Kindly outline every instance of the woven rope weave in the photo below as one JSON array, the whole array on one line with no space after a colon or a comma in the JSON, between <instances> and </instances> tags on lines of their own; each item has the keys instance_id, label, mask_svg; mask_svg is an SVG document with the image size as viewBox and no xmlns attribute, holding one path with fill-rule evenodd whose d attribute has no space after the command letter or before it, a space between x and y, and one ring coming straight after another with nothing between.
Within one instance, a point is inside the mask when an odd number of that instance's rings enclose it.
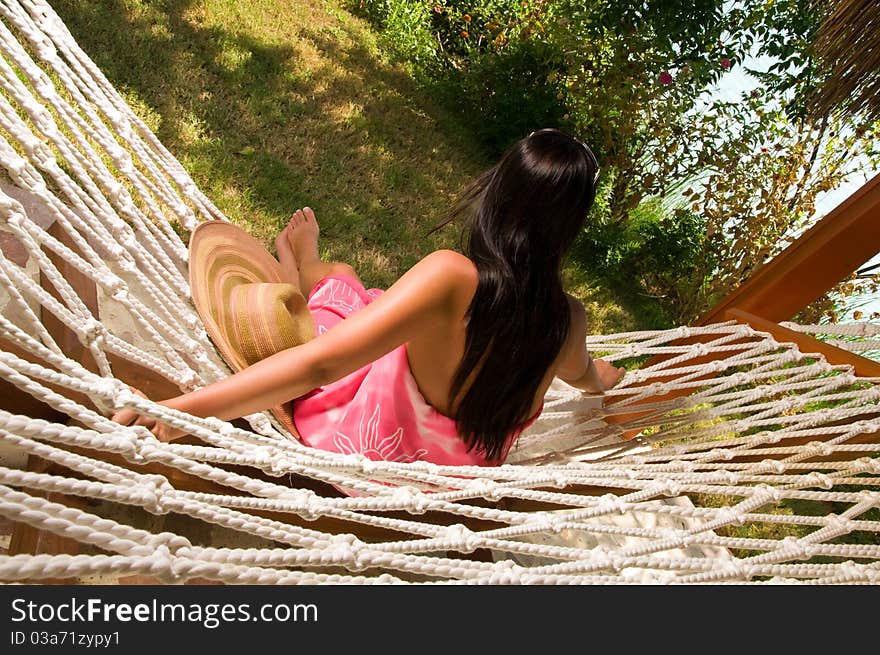
<instances>
[{"instance_id":1,"label":"woven rope weave","mask_svg":"<svg viewBox=\"0 0 880 655\"><path fill-rule=\"evenodd\" d=\"M161 375L185 391L227 375L187 297L185 248L178 234L205 220L225 220L90 61L48 5L38 0L0 0L0 162L6 176L0 196L0 235L20 253L0 260L0 377L71 419L52 422L0 409L0 516L81 542L81 555L0 555L0 579L12 582L67 577L89 582L142 574L169 583L205 578L227 583L430 582L501 584L682 582L686 583L749 582L874 583L880 575L880 417L878 383L737 323L588 337L590 351L632 368L620 386L609 393L605 407L558 382L550 389L541 418L520 440L505 466L486 468L393 463L311 450L280 432L267 414L253 415L242 427L174 412L133 394L114 374L121 360ZM122 427L106 419L107 411L133 408L196 434L201 445L162 444L141 428ZM95 365L87 368L53 337L47 318L68 325ZM65 276L72 270L94 282L98 311ZM53 464L44 471L22 470L25 455ZM214 491L188 490L185 479L204 480ZM358 494L341 498L330 484ZM88 499L79 505L61 500L73 497Z\"/></svg>"}]
</instances>

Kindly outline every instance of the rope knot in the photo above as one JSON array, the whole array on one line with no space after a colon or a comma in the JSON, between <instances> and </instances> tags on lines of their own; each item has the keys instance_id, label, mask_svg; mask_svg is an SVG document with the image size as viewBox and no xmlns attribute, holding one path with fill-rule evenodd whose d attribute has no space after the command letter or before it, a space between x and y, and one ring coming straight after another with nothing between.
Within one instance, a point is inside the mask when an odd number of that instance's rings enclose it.
<instances>
[{"instance_id":1,"label":"rope knot","mask_svg":"<svg viewBox=\"0 0 880 655\"><path fill-rule=\"evenodd\" d=\"M863 472L880 473L880 460L869 457L862 457L854 461L854 464L858 464L862 471ZM880 497L880 493L878 493L878 497Z\"/></svg>"},{"instance_id":2,"label":"rope knot","mask_svg":"<svg viewBox=\"0 0 880 655\"><path fill-rule=\"evenodd\" d=\"M111 378L99 378L90 384L93 394L111 402L114 408L121 408L126 403L130 402L135 396L125 384L118 380Z\"/></svg>"},{"instance_id":3,"label":"rope knot","mask_svg":"<svg viewBox=\"0 0 880 655\"><path fill-rule=\"evenodd\" d=\"M749 579L751 576L749 568L744 566L740 560L734 559L724 563L723 570L726 578L742 579L744 578Z\"/></svg>"},{"instance_id":4,"label":"rope knot","mask_svg":"<svg viewBox=\"0 0 880 655\"><path fill-rule=\"evenodd\" d=\"M688 326L680 326L672 331L672 340L686 338L690 336L692 332Z\"/></svg>"},{"instance_id":5,"label":"rope knot","mask_svg":"<svg viewBox=\"0 0 880 655\"><path fill-rule=\"evenodd\" d=\"M115 275L111 273L106 273L98 276L97 280L100 284L111 297L115 297L121 290L127 288L125 282Z\"/></svg>"},{"instance_id":6,"label":"rope knot","mask_svg":"<svg viewBox=\"0 0 880 655\"><path fill-rule=\"evenodd\" d=\"M122 174L129 176L134 170L134 165L130 154L122 147L117 146L109 148L108 153L116 166ZM116 200L125 203L128 199L128 194L120 184L121 192L117 190Z\"/></svg>"},{"instance_id":7,"label":"rope knot","mask_svg":"<svg viewBox=\"0 0 880 655\"><path fill-rule=\"evenodd\" d=\"M848 432L849 435L854 436L861 434L865 434L877 432L880 428L880 425L874 422L865 420L860 420L851 424L851 428Z\"/></svg>"},{"instance_id":8,"label":"rope knot","mask_svg":"<svg viewBox=\"0 0 880 655\"><path fill-rule=\"evenodd\" d=\"M514 562L510 560L503 560L495 565L495 569L489 579L487 584L504 585L518 585L522 583L522 569Z\"/></svg>"},{"instance_id":9,"label":"rope knot","mask_svg":"<svg viewBox=\"0 0 880 655\"><path fill-rule=\"evenodd\" d=\"M444 532L444 537L452 542L458 547L457 549L467 553L471 553L479 547L479 540L476 534L463 524L455 524L447 526Z\"/></svg>"},{"instance_id":10,"label":"rope knot","mask_svg":"<svg viewBox=\"0 0 880 655\"><path fill-rule=\"evenodd\" d=\"M360 469L362 473L369 475L382 470L384 467L382 463L374 461L368 458L364 457L360 464Z\"/></svg>"},{"instance_id":11,"label":"rope knot","mask_svg":"<svg viewBox=\"0 0 880 655\"><path fill-rule=\"evenodd\" d=\"M193 390L198 381L198 376L196 372L191 369L186 369L179 374L179 381L180 385L188 390Z\"/></svg>"},{"instance_id":12,"label":"rope knot","mask_svg":"<svg viewBox=\"0 0 880 655\"><path fill-rule=\"evenodd\" d=\"M703 343L698 343L691 346L689 354L693 356L703 356L707 355L711 352L709 348Z\"/></svg>"},{"instance_id":13,"label":"rope knot","mask_svg":"<svg viewBox=\"0 0 880 655\"><path fill-rule=\"evenodd\" d=\"M825 523L826 527L839 534L844 534L849 533L852 529L852 521L833 513L829 513L825 518Z\"/></svg>"},{"instance_id":14,"label":"rope knot","mask_svg":"<svg viewBox=\"0 0 880 655\"><path fill-rule=\"evenodd\" d=\"M780 542L784 545L780 550L792 559L807 560L811 558L815 548L810 544L805 543L799 540L799 538L792 536L786 536Z\"/></svg>"},{"instance_id":15,"label":"rope knot","mask_svg":"<svg viewBox=\"0 0 880 655\"><path fill-rule=\"evenodd\" d=\"M826 490L831 490L834 486L834 481L828 475L815 471L810 473L805 477L815 482L816 485Z\"/></svg>"},{"instance_id":16,"label":"rope knot","mask_svg":"<svg viewBox=\"0 0 880 655\"><path fill-rule=\"evenodd\" d=\"M411 513L419 515L426 513L428 509L430 502L424 493L419 493L413 496L412 505L409 509Z\"/></svg>"},{"instance_id":17,"label":"rope knot","mask_svg":"<svg viewBox=\"0 0 880 655\"><path fill-rule=\"evenodd\" d=\"M873 583L876 576L874 572L862 565L857 564L851 560L847 560L839 565L840 577L847 581L857 581L864 580L866 576L870 572L869 578Z\"/></svg>"},{"instance_id":18,"label":"rope knot","mask_svg":"<svg viewBox=\"0 0 880 655\"><path fill-rule=\"evenodd\" d=\"M717 510L717 519L722 522L723 525L734 523L738 525L742 525L745 519L739 512L729 507L725 507Z\"/></svg>"},{"instance_id":19,"label":"rope knot","mask_svg":"<svg viewBox=\"0 0 880 655\"><path fill-rule=\"evenodd\" d=\"M17 156L10 156L8 160L3 163L10 176L15 181L21 185L27 186L26 182L22 179L27 166L26 160Z\"/></svg>"},{"instance_id":20,"label":"rope knot","mask_svg":"<svg viewBox=\"0 0 880 655\"><path fill-rule=\"evenodd\" d=\"M275 476L280 476L291 471L293 464L287 457L278 457L270 460L269 469L269 473Z\"/></svg>"},{"instance_id":21,"label":"rope knot","mask_svg":"<svg viewBox=\"0 0 880 655\"><path fill-rule=\"evenodd\" d=\"M782 496L781 492L777 488L767 484L762 483L755 486L755 493L752 497L760 499L762 496L767 498L767 500L771 500L775 502L778 502Z\"/></svg>"},{"instance_id":22,"label":"rope knot","mask_svg":"<svg viewBox=\"0 0 880 655\"><path fill-rule=\"evenodd\" d=\"M106 339L107 331L103 324L93 318L86 318L80 326L79 333L82 340L88 345L99 345Z\"/></svg>"},{"instance_id":23,"label":"rope knot","mask_svg":"<svg viewBox=\"0 0 880 655\"><path fill-rule=\"evenodd\" d=\"M54 44L48 37L44 37L36 43L36 50L39 58L50 62L58 58L58 51Z\"/></svg>"},{"instance_id":24,"label":"rope knot","mask_svg":"<svg viewBox=\"0 0 880 655\"><path fill-rule=\"evenodd\" d=\"M618 496L612 493L608 493L600 497L599 501L595 507L603 513L615 513L623 515L627 510L626 503L622 502Z\"/></svg>"},{"instance_id":25,"label":"rope knot","mask_svg":"<svg viewBox=\"0 0 880 655\"><path fill-rule=\"evenodd\" d=\"M158 515L167 514L170 510L163 504L163 500L166 496L170 496L175 493L175 489L164 476L158 475L145 475L142 479L142 486L147 495L142 506L152 513Z\"/></svg>"},{"instance_id":26,"label":"rope knot","mask_svg":"<svg viewBox=\"0 0 880 655\"><path fill-rule=\"evenodd\" d=\"M412 503L414 497L416 497L419 492L418 488L408 485L395 487L391 494L391 499L395 504L399 504L403 506L406 506Z\"/></svg>"},{"instance_id":27,"label":"rope knot","mask_svg":"<svg viewBox=\"0 0 880 655\"><path fill-rule=\"evenodd\" d=\"M150 561L150 566L149 570L150 574L167 583L176 581L177 577L176 573L173 568L174 558L167 545L162 544L157 547L152 556L149 557Z\"/></svg>"},{"instance_id":28,"label":"rope knot","mask_svg":"<svg viewBox=\"0 0 880 655\"><path fill-rule=\"evenodd\" d=\"M494 481L483 478L478 478L468 481L466 485L467 490L478 496L489 499L493 492L493 488L496 484Z\"/></svg>"},{"instance_id":29,"label":"rope knot","mask_svg":"<svg viewBox=\"0 0 880 655\"><path fill-rule=\"evenodd\" d=\"M597 546L588 552L590 562L603 569L611 568L616 570L620 570L615 568L615 563L604 546Z\"/></svg>"},{"instance_id":30,"label":"rope knot","mask_svg":"<svg viewBox=\"0 0 880 655\"><path fill-rule=\"evenodd\" d=\"M817 441L811 441L804 446L805 450L809 453L818 455L827 456L834 452L833 447L825 442Z\"/></svg>"},{"instance_id":31,"label":"rope knot","mask_svg":"<svg viewBox=\"0 0 880 655\"><path fill-rule=\"evenodd\" d=\"M351 570L361 570L365 563L360 561L360 551L363 543L353 535L349 534L339 534L331 537L326 545L325 550L332 560L341 563L347 562L354 563L356 568Z\"/></svg>"}]
</instances>

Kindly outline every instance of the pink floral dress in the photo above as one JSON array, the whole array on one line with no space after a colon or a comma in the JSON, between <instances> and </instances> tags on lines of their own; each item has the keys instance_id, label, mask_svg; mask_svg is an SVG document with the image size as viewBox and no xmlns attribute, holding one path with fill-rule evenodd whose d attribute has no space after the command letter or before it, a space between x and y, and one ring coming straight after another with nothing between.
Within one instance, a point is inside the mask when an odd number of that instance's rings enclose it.
<instances>
[{"instance_id":1,"label":"pink floral dress","mask_svg":"<svg viewBox=\"0 0 880 655\"><path fill-rule=\"evenodd\" d=\"M293 401L293 419L302 439L310 447L346 454L360 453L373 460L404 462L424 460L438 464L491 466L483 452L473 448L469 453L463 440L458 436L454 420L433 408L422 395L411 372L404 344L372 363L334 382ZM354 279L346 276L330 276L318 282L310 293L308 303L319 336L379 296L383 290L366 288ZM520 430L508 442L504 456Z\"/></svg>"}]
</instances>

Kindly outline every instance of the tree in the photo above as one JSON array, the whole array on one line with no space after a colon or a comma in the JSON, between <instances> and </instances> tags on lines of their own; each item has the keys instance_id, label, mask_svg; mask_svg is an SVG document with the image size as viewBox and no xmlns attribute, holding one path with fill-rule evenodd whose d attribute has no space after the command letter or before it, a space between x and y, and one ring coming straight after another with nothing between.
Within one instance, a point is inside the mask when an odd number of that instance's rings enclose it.
<instances>
[{"instance_id":1,"label":"tree","mask_svg":"<svg viewBox=\"0 0 880 655\"><path fill-rule=\"evenodd\" d=\"M820 5L780 0L773 3L698 3L687 8L674 2L600 3L584 9L573 2L556 3L558 38L573 53L567 86L577 132L589 134L607 168L605 221L621 226L612 231L626 246L609 259L618 280L635 280L644 292L660 300L672 322L690 322L778 252L815 218L815 200L823 192L837 187L851 172L878 163L877 125L860 116L831 111L818 115L809 111L814 86L827 81L829 74L810 47L824 15ZM739 98L712 100L711 89L734 67L745 67L757 85ZM648 226L641 206L664 197L663 211L654 210ZM595 268L597 248L580 249L589 253L586 265Z\"/></svg>"}]
</instances>

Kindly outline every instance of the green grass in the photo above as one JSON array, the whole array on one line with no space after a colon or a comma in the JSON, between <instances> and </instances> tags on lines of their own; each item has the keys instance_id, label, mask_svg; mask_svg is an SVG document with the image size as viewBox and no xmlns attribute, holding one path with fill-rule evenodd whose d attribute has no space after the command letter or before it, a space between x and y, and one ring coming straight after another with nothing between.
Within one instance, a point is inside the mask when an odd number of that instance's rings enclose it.
<instances>
[{"instance_id":1,"label":"green grass","mask_svg":"<svg viewBox=\"0 0 880 655\"><path fill-rule=\"evenodd\" d=\"M429 251L459 244L455 227L429 237L426 233L441 219L460 188L492 162L471 135L471 129L420 90L403 66L390 60L377 45L378 37L367 24L344 9L341 0L222 0L149 2L145 0L59 0L52 4L81 46L187 170L199 186L228 217L272 247L272 240L297 207L314 207L322 227L322 256L353 264L367 284L386 288ZM610 332L647 327L639 315L588 283L575 271L568 271L571 290L586 303L595 331Z\"/></svg>"}]
</instances>

